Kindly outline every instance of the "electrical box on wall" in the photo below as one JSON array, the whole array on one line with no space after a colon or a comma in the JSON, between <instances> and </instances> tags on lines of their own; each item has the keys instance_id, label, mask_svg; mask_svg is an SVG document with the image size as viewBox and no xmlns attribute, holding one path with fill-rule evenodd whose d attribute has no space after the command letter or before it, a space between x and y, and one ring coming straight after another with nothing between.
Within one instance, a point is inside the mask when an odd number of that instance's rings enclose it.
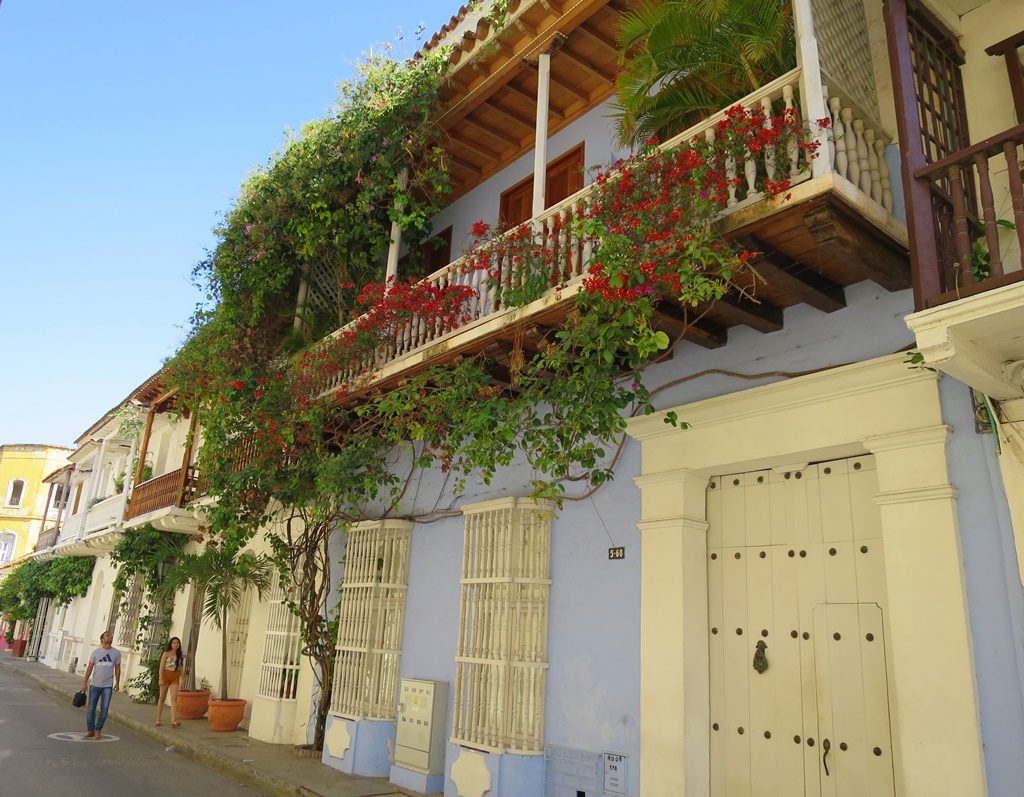
<instances>
[{"instance_id":1,"label":"electrical box on wall","mask_svg":"<svg viewBox=\"0 0 1024 797\"><path fill-rule=\"evenodd\" d=\"M444 773L445 742L445 725L448 691L447 682L402 678L398 711L395 759L395 765L428 775L439 775Z\"/></svg>"}]
</instances>

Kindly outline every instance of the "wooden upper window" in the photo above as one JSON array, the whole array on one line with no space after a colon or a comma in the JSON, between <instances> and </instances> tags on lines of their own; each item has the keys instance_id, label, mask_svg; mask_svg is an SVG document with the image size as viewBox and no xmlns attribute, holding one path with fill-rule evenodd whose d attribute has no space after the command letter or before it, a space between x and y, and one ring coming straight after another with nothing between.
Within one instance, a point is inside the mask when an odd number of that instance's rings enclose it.
<instances>
[{"instance_id":1,"label":"wooden upper window","mask_svg":"<svg viewBox=\"0 0 1024 797\"><path fill-rule=\"evenodd\" d=\"M580 144L551 162L547 166L545 197L546 207L550 207L583 188L584 144ZM532 218L533 177L531 176L501 194L499 221L502 227L513 227Z\"/></svg>"},{"instance_id":2,"label":"wooden upper window","mask_svg":"<svg viewBox=\"0 0 1024 797\"><path fill-rule=\"evenodd\" d=\"M399 259L397 272L400 279L405 279L428 276L451 263L452 225L429 238L413 250L408 252Z\"/></svg>"},{"instance_id":3,"label":"wooden upper window","mask_svg":"<svg viewBox=\"0 0 1024 797\"><path fill-rule=\"evenodd\" d=\"M969 146L964 90L960 70L964 62L964 55L955 36L949 31L929 12L917 3L910 3L908 7L908 26L918 108L921 124L923 150L928 161L935 162Z\"/></svg>"}]
</instances>

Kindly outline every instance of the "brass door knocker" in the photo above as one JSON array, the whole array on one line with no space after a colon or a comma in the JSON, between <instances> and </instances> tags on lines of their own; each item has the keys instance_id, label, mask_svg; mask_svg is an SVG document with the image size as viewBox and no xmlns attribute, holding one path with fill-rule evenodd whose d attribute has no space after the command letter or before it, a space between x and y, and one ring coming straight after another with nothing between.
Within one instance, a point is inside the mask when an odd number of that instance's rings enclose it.
<instances>
[{"instance_id":1,"label":"brass door knocker","mask_svg":"<svg viewBox=\"0 0 1024 797\"><path fill-rule=\"evenodd\" d=\"M756 650L753 657L753 669L761 675L768 669L768 661L766 655L766 651L767 645L765 641L759 640L756 644Z\"/></svg>"}]
</instances>

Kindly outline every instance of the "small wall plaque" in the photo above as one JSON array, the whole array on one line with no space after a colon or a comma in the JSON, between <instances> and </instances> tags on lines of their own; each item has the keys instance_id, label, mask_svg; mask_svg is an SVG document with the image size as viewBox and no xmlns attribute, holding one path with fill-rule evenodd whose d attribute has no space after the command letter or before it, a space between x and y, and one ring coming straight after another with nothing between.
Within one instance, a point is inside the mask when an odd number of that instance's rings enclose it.
<instances>
[{"instance_id":1,"label":"small wall plaque","mask_svg":"<svg viewBox=\"0 0 1024 797\"><path fill-rule=\"evenodd\" d=\"M614 795L627 795L626 780L626 755L605 752L603 756L604 768L604 793Z\"/></svg>"},{"instance_id":2,"label":"small wall plaque","mask_svg":"<svg viewBox=\"0 0 1024 797\"><path fill-rule=\"evenodd\" d=\"M613 547L608 549L608 558L611 560L621 560L625 559L625 549L624 545L619 547Z\"/></svg>"}]
</instances>

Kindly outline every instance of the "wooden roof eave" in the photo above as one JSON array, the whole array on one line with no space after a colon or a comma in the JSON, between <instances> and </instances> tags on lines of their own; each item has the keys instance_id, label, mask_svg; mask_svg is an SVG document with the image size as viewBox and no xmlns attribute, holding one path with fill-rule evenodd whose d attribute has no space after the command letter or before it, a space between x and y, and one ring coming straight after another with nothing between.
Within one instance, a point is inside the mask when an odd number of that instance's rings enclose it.
<instances>
[{"instance_id":1,"label":"wooden roof eave","mask_svg":"<svg viewBox=\"0 0 1024 797\"><path fill-rule=\"evenodd\" d=\"M608 4L608 0L569 0L562 6L558 16L533 35L515 26L514 20L500 31L493 31L490 37L477 44L476 50L485 49L495 36L508 36L511 30L519 35L512 44L514 55L509 56L506 48L496 46L483 58L463 55L448 75L456 82L463 71L472 70L486 73L485 79L475 83L469 81L467 88L458 92L453 101L448 101L438 120L440 127L450 128L488 99L519 74L526 66L526 62L535 59L545 51L558 34L567 34L583 23L598 9ZM541 0L537 0L528 7L542 5Z\"/></svg>"}]
</instances>

